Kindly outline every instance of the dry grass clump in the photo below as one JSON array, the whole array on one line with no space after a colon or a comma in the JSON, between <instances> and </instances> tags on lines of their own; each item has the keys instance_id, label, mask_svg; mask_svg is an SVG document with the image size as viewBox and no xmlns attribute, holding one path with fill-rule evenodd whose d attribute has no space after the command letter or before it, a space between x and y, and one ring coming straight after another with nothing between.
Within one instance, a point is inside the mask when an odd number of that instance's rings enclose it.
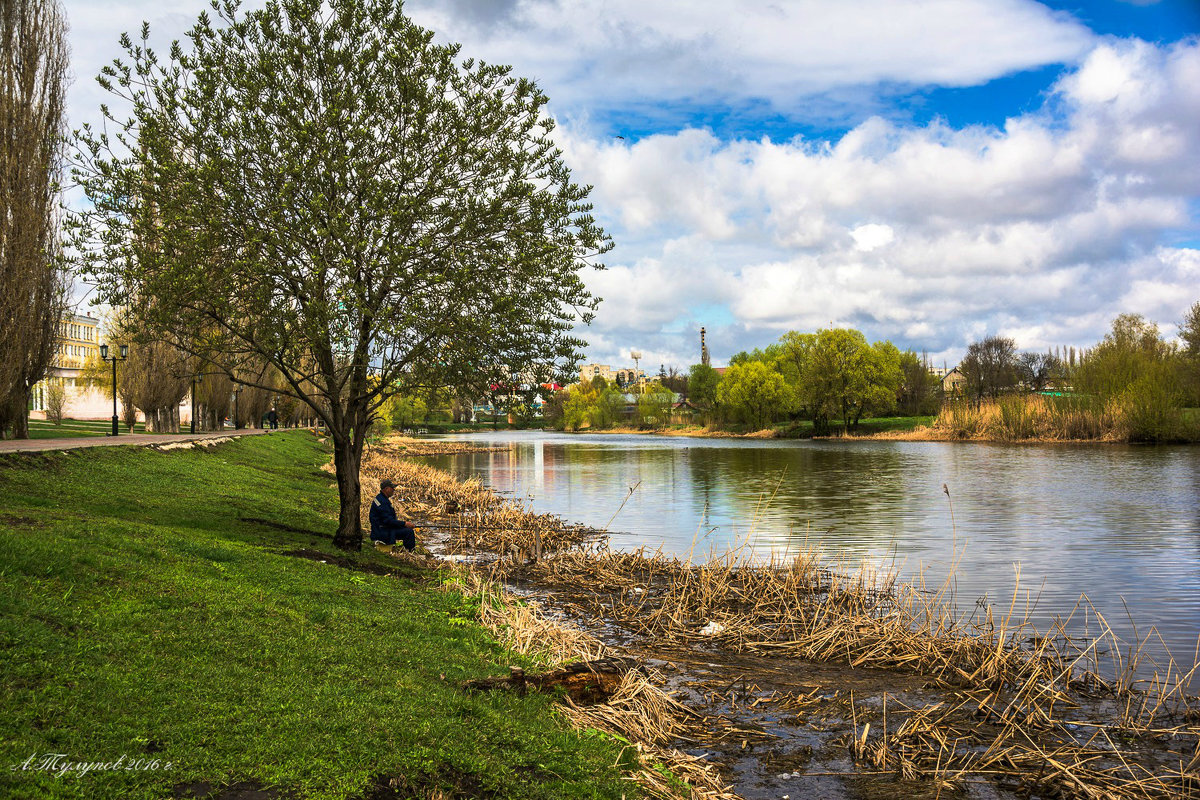
<instances>
[{"instance_id":1,"label":"dry grass clump","mask_svg":"<svg viewBox=\"0 0 1200 800\"><path fill-rule=\"evenodd\" d=\"M1092 441L1123 442L1140 437L1145 412L1130 397L1120 397L1105 401L1083 397L1052 397L1041 395L1010 395L978 403L956 402L945 405L934 421L932 431L951 439L977 439L997 441Z\"/></svg>"},{"instance_id":2,"label":"dry grass clump","mask_svg":"<svg viewBox=\"0 0 1200 800\"><path fill-rule=\"evenodd\" d=\"M1200 798L1200 750L1172 754L1164 743L1195 736L1195 729L1178 728L1156 732L1157 741L1150 741L1146 731L1131 731L1087 720L1068 717L1030 721L1013 712L1012 704L996 703L997 695L984 692L966 692L928 706L911 708L891 697L890 715L900 724L892 729L887 728L888 706L886 697L882 728L872 738L866 712L860 734L857 719L847 745L856 761L893 771L906 778L926 778L946 787L960 785L973 776L996 775L1004 788L1058 798L1100 798L1118 800L1141 798Z\"/></svg>"},{"instance_id":3,"label":"dry grass clump","mask_svg":"<svg viewBox=\"0 0 1200 800\"><path fill-rule=\"evenodd\" d=\"M367 450L381 449L402 454L408 457L443 455L469 453L490 452L506 450L506 447L476 445L468 441L457 440L421 439L392 434L383 438L380 442Z\"/></svg>"},{"instance_id":4,"label":"dry grass clump","mask_svg":"<svg viewBox=\"0 0 1200 800\"><path fill-rule=\"evenodd\" d=\"M619 688L606 703L581 707L567 700L561 711L576 729L601 731L629 744L630 774L649 796L669 800L737 800L713 764L666 746L684 730L684 720L692 713L656 685L652 675L632 669L623 676ZM496 584L487 581L470 569L459 569L454 586L481 597L481 620L497 639L516 652L531 656L547 666L558 666L574 660L596 660L610 654L602 641L552 616L535 602L522 602Z\"/></svg>"}]
</instances>

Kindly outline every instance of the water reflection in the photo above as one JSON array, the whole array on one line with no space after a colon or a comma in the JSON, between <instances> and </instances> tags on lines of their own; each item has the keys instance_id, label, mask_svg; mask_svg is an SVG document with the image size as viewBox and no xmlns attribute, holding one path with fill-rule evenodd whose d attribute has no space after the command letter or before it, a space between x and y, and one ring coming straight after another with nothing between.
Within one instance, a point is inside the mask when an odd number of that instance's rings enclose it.
<instances>
[{"instance_id":1,"label":"water reflection","mask_svg":"<svg viewBox=\"0 0 1200 800\"><path fill-rule=\"evenodd\" d=\"M904 575L938 586L954 568L960 609L984 597L1008 606L1020 571L1020 604L1032 603L1039 623L1070 614L1080 595L1087 595L1113 627L1132 637L1131 616L1142 635L1154 624L1180 659L1191 662L1200 624L1200 449L1184 447L1018 446L906 442L833 443L695 439L631 436L585 436L519 433L474 435L471 440L506 446L501 452L440 457L431 461L462 476L479 476L485 484L528 501L534 509L598 527L611 524L615 548L662 547L667 553L698 558L745 542L761 557L811 545L827 555L895 563ZM1097 620L1077 617L1074 630L1096 632Z\"/></svg>"}]
</instances>

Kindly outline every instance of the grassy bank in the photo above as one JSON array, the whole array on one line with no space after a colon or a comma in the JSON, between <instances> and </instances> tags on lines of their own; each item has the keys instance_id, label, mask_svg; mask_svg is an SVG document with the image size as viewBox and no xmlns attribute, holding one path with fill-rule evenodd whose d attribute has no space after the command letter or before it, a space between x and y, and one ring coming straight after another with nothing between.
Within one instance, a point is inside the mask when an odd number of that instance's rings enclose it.
<instances>
[{"instance_id":1,"label":"grassy bank","mask_svg":"<svg viewBox=\"0 0 1200 800\"><path fill-rule=\"evenodd\" d=\"M576 734L552 711L549 698L462 693L458 681L499 673L526 660L502 648L477 624L477 602L428 582L428 576L371 551L347 560L328 545L337 496L319 467L328 457L318 441L306 433L292 433L166 453L131 447L0 458L0 708L0 797L233 797L236 790L267 789L260 797L620 797L637 793L614 769L621 749L608 738ZM65 754L56 764L121 761L120 768L90 772L38 770L46 754Z\"/></svg>"}]
</instances>

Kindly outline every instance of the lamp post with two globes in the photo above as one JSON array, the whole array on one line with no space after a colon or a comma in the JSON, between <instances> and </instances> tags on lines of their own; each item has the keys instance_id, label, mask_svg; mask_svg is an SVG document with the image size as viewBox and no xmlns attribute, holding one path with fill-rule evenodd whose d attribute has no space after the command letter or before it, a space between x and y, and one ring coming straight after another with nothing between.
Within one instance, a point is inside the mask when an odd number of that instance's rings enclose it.
<instances>
[{"instance_id":1,"label":"lamp post with two globes","mask_svg":"<svg viewBox=\"0 0 1200 800\"><path fill-rule=\"evenodd\" d=\"M118 425L117 396L117 373L116 366L118 360L125 360L128 356L128 345L124 344L119 345L119 358L115 351L111 359L108 354L110 349L108 344L104 344L100 346L100 356L102 361L111 360L113 373L113 404L112 427L111 436L119 436Z\"/></svg>"},{"instance_id":2,"label":"lamp post with two globes","mask_svg":"<svg viewBox=\"0 0 1200 800\"><path fill-rule=\"evenodd\" d=\"M205 373L198 373L193 375L191 383L191 410L190 433L195 435L196 429L196 390L197 384L202 382Z\"/></svg>"}]
</instances>

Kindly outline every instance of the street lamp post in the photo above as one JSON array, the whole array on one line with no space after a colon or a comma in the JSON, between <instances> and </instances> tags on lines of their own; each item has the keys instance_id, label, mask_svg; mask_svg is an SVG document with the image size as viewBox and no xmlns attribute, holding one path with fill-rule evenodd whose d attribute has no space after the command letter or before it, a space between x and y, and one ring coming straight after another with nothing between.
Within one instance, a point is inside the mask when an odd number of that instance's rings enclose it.
<instances>
[{"instance_id":1,"label":"street lamp post","mask_svg":"<svg viewBox=\"0 0 1200 800\"><path fill-rule=\"evenodd\" d=\"M238 411L238 404L241 388L240 386L234 388L234 399L235 403L234 416L234 426L235 430L240 430L240 419Z\"/></svg>"},{"instance_id":2,"label":"street lamp post","mask_svg":"<svg viewBox=\"0 0 1200 800\"><path fill-rule=\"evenodd\" d=\"M113 403L112 428L111 435L115 436L119 435L119 421L117 407L117 360L125 360L128 356L128 345L123 344L119 345L119 357L115 351L111 359L108 355L109 347L106 343L100 346L100 356L102 361L108 360L112 360L113 382Z\"/></svg>"},{"instance_id":3,"label":"street lamp post","mask_svg":"<svg viewBox=\"0 0 1200 800\"><path fill-rule=\"evenodd\" d=\"M198 373L193 376L191 383L191 410L190 433L195 435L196 431L196 388L197 384L202 382L203 377L203 373Z\"/></svg>"}]
</instances>

